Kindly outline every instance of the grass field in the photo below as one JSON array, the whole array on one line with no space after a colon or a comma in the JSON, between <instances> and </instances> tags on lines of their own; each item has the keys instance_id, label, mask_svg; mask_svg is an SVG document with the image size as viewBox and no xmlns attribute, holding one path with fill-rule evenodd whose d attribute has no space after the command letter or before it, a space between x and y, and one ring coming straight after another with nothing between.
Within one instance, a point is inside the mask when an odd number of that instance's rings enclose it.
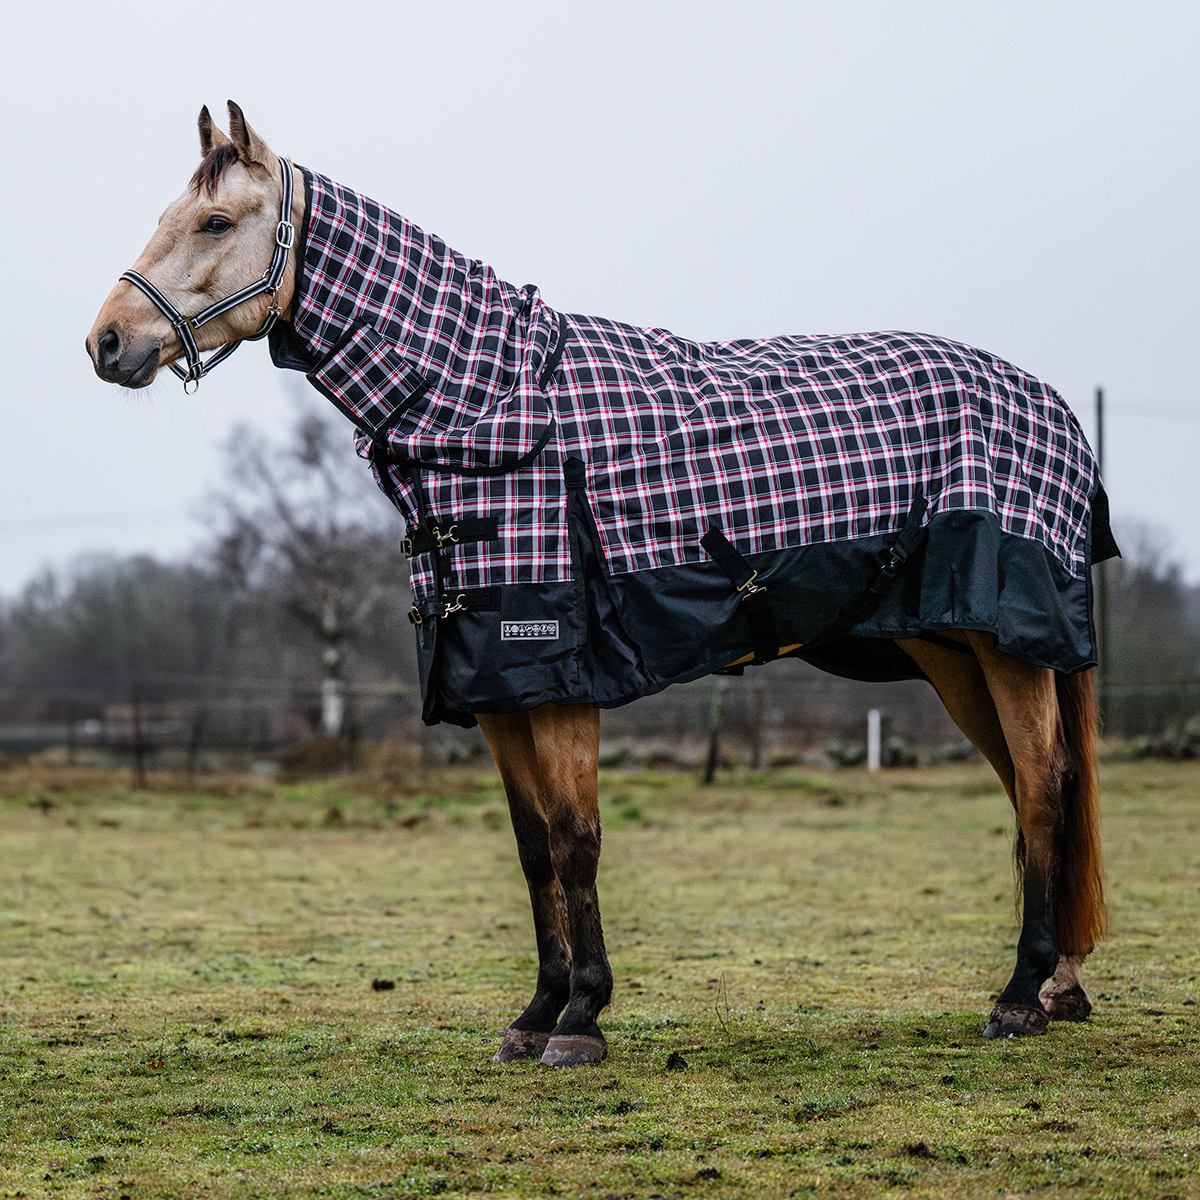
<instances>
[{"instance_id":1,"label":"grass field","mask_svg":"<svg viewBox=\"0 0 1200 1200\"><path fill-rule=\"evenodd\" d=\"M602 779L605 843L600 893L617 987L604 1017L611 1053L601 1066L565 1072L489 1061L503 1029L531 992L535 961L526 895L498 782L488 773L398 778L376 774L295 786L222 778L194 791L171 779L136 794L117 776L77 769L13 768L0 774L0 1195L73 1197L732 1196L1200 1196L1200 929L1200 765L1113 764L1104 773L1105 830L1114 933L1088 964L1094 1020L1034 1039L984 1044L979 1031L1015 955L1009 806L984 767L814 777L796 771L728 778L708 790L681 776L615 773Z\"/></svg>"}]
</instances>

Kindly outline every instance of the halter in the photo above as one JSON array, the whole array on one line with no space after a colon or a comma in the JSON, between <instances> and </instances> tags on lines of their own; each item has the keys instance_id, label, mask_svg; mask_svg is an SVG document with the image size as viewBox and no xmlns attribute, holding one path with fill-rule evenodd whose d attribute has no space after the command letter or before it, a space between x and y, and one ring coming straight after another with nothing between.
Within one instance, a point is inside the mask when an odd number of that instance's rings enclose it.
<instances>
[{"instance_id":1,"label":"halter","mask_svg":"<svg viewBox=\"0 0 1200 1200\"><path fill-rule=\"evenodd\" d=\"M244 340L255 341L265 337L281 314L275 299L295 237L295 229L290 219L293 194L292 163L279 156L282 181L282 201L270 266L260 279L189 318L180 313L154 284L133 270L126 271L119 277L140 289L168 319L182 344L188 367L185 372L176 361L167 365L183 381L185 393L192 394L198 387L199 381L218 364L230 356ZM209 321L263 293L267 293L272 301L264 323L256 333L238 341L222 345L206 360L201 359L193 333Z\"/></svg>"}]
</instances>

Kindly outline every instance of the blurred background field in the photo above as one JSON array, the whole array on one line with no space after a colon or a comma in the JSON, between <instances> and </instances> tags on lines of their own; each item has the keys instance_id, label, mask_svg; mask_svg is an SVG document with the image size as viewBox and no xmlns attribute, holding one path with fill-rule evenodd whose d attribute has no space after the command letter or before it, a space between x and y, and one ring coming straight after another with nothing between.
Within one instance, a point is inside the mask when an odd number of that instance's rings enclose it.
<instances>
[{"instance_id":1,"label":"blurred background field","mask_svg":"<svg viewBox=\"0 0 1200 1200\"><path fill-rule=\"evenodd\" d=\"M1104 766L1104 832L1114 916L1112 936L1088 962L1087 979L1097 1010L1087 1026L1054 1026L1046 1038L993 1045L978 1037L992 999L1009 972L1015 946L1010 805L982 763L886 770L728 767L705 789L693 770L611 769L602 772L601 902L616 985L604 1022L612 1050L602 1067L567 1073L489 1062L502 1030L529 995L536 965L528 903L498 778L486 767L422 767L419 756L378 753L358 770L306 778L229 771L202 777L150 771L138 791L131 772L30 760L0 770L0 1188L7 1195L115 1196L717 1195L1195 1195L1200 1187L1200 1091L1195 1072L1200 963L1200 764L1119 761Z\"/></svg>"}]
</instances>

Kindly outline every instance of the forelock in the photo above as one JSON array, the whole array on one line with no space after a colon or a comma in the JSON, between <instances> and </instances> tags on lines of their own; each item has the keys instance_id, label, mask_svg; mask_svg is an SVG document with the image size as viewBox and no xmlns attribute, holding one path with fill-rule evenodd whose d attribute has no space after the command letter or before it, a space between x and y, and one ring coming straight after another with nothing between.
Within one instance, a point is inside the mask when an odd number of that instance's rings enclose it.
<instances>
[{"instance_id":1,"label":"forelock","mask_svg":"<svg viewBox=\"0 0 1200 1200\"><path fill-rule=\"evenodd\" d=\"M202 190L211 198L214 194L219 184L231 166L240 160L236 146L231 142L226 142L214 147L205 157L193 176L190 185L193 191L198 193Z\"/></svg>"}]
</instances>

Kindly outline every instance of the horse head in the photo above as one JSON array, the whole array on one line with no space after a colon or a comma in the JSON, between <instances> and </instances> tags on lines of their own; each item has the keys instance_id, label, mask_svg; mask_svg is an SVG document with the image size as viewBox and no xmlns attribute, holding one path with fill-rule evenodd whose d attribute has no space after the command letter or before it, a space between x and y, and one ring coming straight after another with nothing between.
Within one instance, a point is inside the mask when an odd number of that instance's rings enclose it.
<instances>
[{"instance_id":1,"label":"horse head","mask_svg":"<svg viewBox=\"0 0 1200 1200\"><path fill-rule=\"evenodd\" d=\"M229 100L230 137L214 124L207 107L202 108L198 119L202 161L182 195L168 206L132 270L143 283L121 279L106 299L85 344L95 370L102 379L136 389L151 383L160 368L186 356L185 338L192 338L196 352L234 345L262 330L272 311L287 314L294 290L294 271L282 270L275 293L265 288L218 315L194 320L203 311L266 277L263 271L288 249L278 234L286 180L281 179L281 162L249 125L240 107ZM298 228L303 212L303 189L292 189L291 223ZM148 282L178 317L175 323L142 285ZM283 169L298 176L289 163Z\"/></svg>"}]
</instances>

